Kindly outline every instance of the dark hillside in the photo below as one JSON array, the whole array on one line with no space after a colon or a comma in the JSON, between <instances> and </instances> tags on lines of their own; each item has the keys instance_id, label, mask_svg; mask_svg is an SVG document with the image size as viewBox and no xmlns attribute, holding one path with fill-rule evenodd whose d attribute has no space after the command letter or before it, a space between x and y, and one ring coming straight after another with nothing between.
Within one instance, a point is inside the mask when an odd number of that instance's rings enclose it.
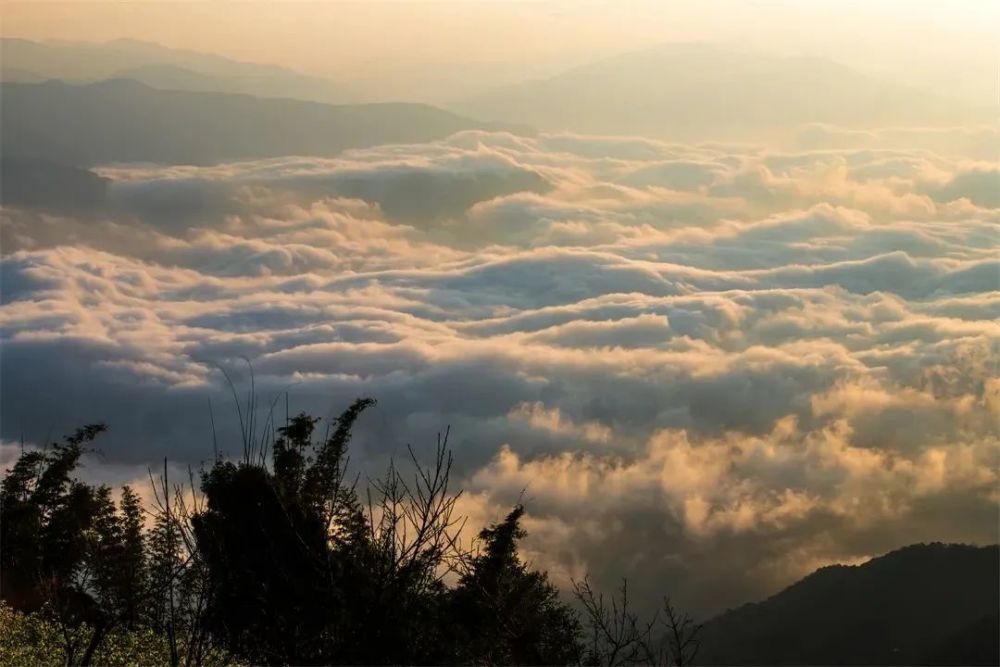
<instances>
[{"instance_id":1,"label":"dark hillside","mask_svg":"<svg viewBox=\"0 0 1000 667\"><path fill-rule=\"evenodd\" d=\"M934 543L909 546L857 566L831 566L819 570L767 600L725 612L706 624L699 662L706 664L760 665L765 664L861 665L940 664L997 664L999 639L997 614L1000 604L998 546L980 547Z\"/></svg>"},{"instance_id":2,"label":"dark hillside","mask_svg":"<svg viewBox=\"0 0 1000 667\"><path fill-rule=\"evenodd\" d=\"M329 156L346 149L390 143L424 142L442 139L463 129L498 129L424 104L330 105L286 99L260 98L237 94L158 90L134 81L121 79L80 86L52 80L41 84L9 83L2 84L2 151L4 155L41 158L68 165L87 166L117 162L150 162L174 164L208 164L226 160L293 155Z\"/></svg>"}]
</instances>

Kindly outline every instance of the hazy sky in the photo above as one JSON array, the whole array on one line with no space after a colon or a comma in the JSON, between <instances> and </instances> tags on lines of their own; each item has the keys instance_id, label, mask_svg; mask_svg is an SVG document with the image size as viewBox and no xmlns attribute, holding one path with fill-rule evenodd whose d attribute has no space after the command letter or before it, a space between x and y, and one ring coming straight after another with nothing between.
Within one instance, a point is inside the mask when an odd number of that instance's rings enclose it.
<instances>
[{"instance_id":1,"label":"hazy sky","mask_svg":"<svg viewBox=\"0 0 1000 667\"><path fill-rule=\"evenodd\" d=\"M983 0L958 0L944 4L930 0L737 2L721 0L702 2L483 2L457 0L444 2L153 2L103 3L8 2L3 4L3 34L28 38L97 41L126 37L288 66L341 79L369 78L425 64L466 65L489 63L515 65L518 72L543 73L612 53L667 41L721 41L787 53L826 56L872 72L915 82L944 85L972 95L995 82L1000 4ZM517 72L482 69L483 75L517 79Z\"/></svg>"}]
</instances>

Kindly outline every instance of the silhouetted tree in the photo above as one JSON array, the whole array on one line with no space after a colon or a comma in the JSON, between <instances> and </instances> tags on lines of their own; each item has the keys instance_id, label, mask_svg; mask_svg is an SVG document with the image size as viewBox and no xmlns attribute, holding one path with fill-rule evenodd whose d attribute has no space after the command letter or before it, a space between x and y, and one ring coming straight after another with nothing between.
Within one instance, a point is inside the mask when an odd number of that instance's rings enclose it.
<instances>
[{"instance_id":1,"label":"silhouetted tree","mask_svg":"<svg viewBox=\"0 0 1000 667\"><path fill-rule=\"evenodd\" d=\"M273 443L270 470L251 456L239 464L218 461L202 480L207 508L191 518L198 551L206 566L211 584L206 619L210 631L236 653L258 662L359 663L440 662L446 654L439 629L446 624L443 576L454 560L460 524L453 516L457 495L448 492L451 463L446 441L439 442L434 463L425 469L411 452L412 481L392 462L384 477L369 482L365 504L359 500L354 481L347 478L348 446L354 422L374 401L361 398L337 419L331 434L317 444L313 439L317 419L301 414L289 420Z\"/></svg>"},{"instance_id":2,"label":"silhouetted tree","mask_svg":"<svg viewBox=\"0 0 1000 667\"><path fill-rule=\"evenodd\" d=\"M656 618L644 622L630 606L628 582L623 580L618 594L606 599L602 593L596 593L590 585L589 578L585 577L582 581L574 582L574 594L584 609L585 641L584 664L611 667L644 664L663 664L662 657L657 650L653 637Z\"/></svg>"},{"instance_id":3,"label":"silhouetted tree","mask_svg":"<svg viewBox=\"0 0 1000 667\"><path fill-rule=\"evenodd\" d=\"M160 476L149 475L153 498L147 530L139 495L124 486L117 504L109 487L85 485L73 476L86 446L105 429L99 425L86 427L47 450L23 452L0 486L0 593L10 608L1 607L0 645L26 636L60 644L67 665L124 660L129 647L136 647L153 662L179 667L226 663L232 658L258 664L575 664L580 661L616 665L672 660L687 665L697 647L693 622L666 606L669 634L660 653L653 652L650 632L628 608L627 586L609 605L584 582L575 588L596 638L584 653L578 618L543 572L533 569L518 556L524 510L519 504L501 521L482 530L471 553L459 544L465 521L455 511L462 493L450 489L452 461L446 432L428 466L421 463L411 447L401 465L391 460L383 476L367 480L362 494L347 473L352 426L375 401L360 398L338 417L323 439L315 439L318 420L302 413L271 433L269 419L258 432L252 390L243 411L244 457L236 462L217 459L198 481L189 469L186 484L169 483L167 461Z\"/></svg>"},{"instance_id":4,"label":"silhouetted tree","mask_svg":"<svg viewBox=\"0 0 1000 667\"><path fill-rule=\"evenodd\" d=\"M71 477L86 446L106 429L102 424L85 426L44 452L29 452L21 456L5 477L0 495L2 597L17 610L42 611L59 626L67 664L90 664L96 650L108 631L123 620L123 609L130 605L126 600L135 590L129 587L136 582L121 570L124 560L124 520L118 515L108 487L93 488Z\"/></svg>"},{"instance_id":5,"label":"silhouetted tree","mask_svg":"<svg viewBox=\"0 0 1000 667\"><path fill-rule=\"evenodd\" d=\"M579 624L573 611L559 600L558 590L549 582L546 573L531 570L517 558L517 542L526 535L520 524L525 509L518 505L500 522L482 530L479 536L482 543L481 553L472 558L467 572L463 574L452 594L452 608L459 637L456 643L458 661L464 663L507 664L565 664L577 662L581 654L578 640Z\"/></svg>"},{"instance_id":6,"label":"silhouetted tree","mask_svg":"<svg viewBox=\"0 0 1000 667\"><path fill-rule=\"evenodd\" d=\"M217 662L220 656L210 647L211 637L205 619L211 582L207 568L194 536L193 518L203 512L202 499L198 493L193 472L189 471L189 485L170 485L168 478L168 466L164 460L164 473L155 480L150 476L154 499L153 527L149 535L146 615L149 626L165 637L170 665L186 666Z\"/></svg>"},{"instance_id":7,"label":"silhouetted tree","mask_svg":"<svg viewBox=\"0 0 1000 667\"><path fill-rule=\"evenodd\" d=\"M439 438L433 463L425 467L418 460L412 449L408 449L412 477L408 479L393 460L382 478L370 481L366 494L365 516L360 533L346 533L352 539L338 541L338 551L351 569L360 568L347 579L347 600L352 600L351 624L357 629L350 634L360 640L348 649L345 659L370 663L395 663L402 662L441 663L449 653L443 629L450 621L445 615L443 578L463 557L457 541L464 522L453 515L460 493L452 494L449 489L452 459L447 447L447 433L443 440Z\"/></svg>"},{"instance_id":8,"label":"silhouetted tree","mask_svg":"<svg viewBox=\"0 0 1000 667\"><path fill-rule=\"evenodd\" d=\"M73 585L73 576L79 568L86 552L87 534L93 514L94 490L71 477L86 444L90 442L106 428L102 425L92 425L79 429L62 443L54 443L49 451L31 451L23 453L5 477L0 492L0 567L0 594L15 608L32 611L49 602L44 589L58 591Z\"/></svg>"},{"instance_id":9,"label":"silhouetted tree","mask_svg":"<svg viewBox=\"0 0 1000 667\"><path fill-rule=\"evenodd\" d=\"M92 557L92 586L106 624L120 624L132 628L137 622L142 602L144 578L144 552L141 509L138 497L127 486L123 488L120 509L116 507L109 487L101 486L96 491L94 502Z\"/></svg>"},{"instance_id":10,"label":"silhouetted tree","mask_svg":"<svg viewBox=\"0 0 1000 667\"><path fill-rule=\"evenodd\" d=\"M121 605L120 614L123 623L127 629L133 629L140 623L145 591L146 567L146 544L145 540L143 511L140 497L128 486L123 486L119 503L121 515L121 554L120 593Z\"/></svg>"},{"instance_id":11,"label":"silhouetted tree","mask_svg":"<svg viewBox=\"0 0 1000 667\"><path fill-rule=\"evenodd\" d=\"M645 621L630 606L628 582L624 578L618 593L606 599L603 594L595 592L586 577L582 581L574 582L574 593L584 610L585 641L584 664L612 667L635 665L655 665L683 667L692 664L700 646L699 634L702 626L686 613L679 612L667 596L663 601L662 617L658 611Z\"/></svg>"},{"instance_id":12,"label":"silhouetted tree","mask_svg":"<svg viewBox=\"0 0 1000 667\"><path fill-rule=\"evenodd\" d=\"M352 641L343 620L345 584L352 572L338 545L355 541L365 522L354 489L344 483L346 447L354 421L374 402L360 399L338 419L333 435L315 447L311 441L315 420L301 414L280 430L272 450L274 473L251 460L238 464L219 461L204 475L202 486L207 502L205 510L192 517L195 540L211 581L205 619L210 630L233 651L255 662L304 664L329 662L337 655L339 647Z\"/></svg>"},{"instance_id":13,"label":"silhouetted tree","mask_svg":"<svg viewBox=\"0 0 1000 667\"><path fill-rule=\"evenodd\" d=\"M666 632L666 648L670 660L669 664L681 667L692 665L700 648L700 642L699 635L703 627L703 623L696 623L689 614L676 610L669 597L665 597L663 603L663 622Z\"/></svg>"}]
</instances>

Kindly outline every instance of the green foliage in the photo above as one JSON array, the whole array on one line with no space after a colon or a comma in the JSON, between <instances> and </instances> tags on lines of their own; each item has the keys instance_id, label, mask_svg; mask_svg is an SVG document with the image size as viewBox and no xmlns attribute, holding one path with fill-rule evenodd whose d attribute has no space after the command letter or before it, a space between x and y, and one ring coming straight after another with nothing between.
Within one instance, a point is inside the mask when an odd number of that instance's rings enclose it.
<instances>
[{"instance_id":1,"label":"green foliage","mask_svg":"<svg viewBox=\"0 0 1000 667\"><path fill-rule=\"evenodd\" d=\"M15 611L5 603L0 602L0 663L14 667L25 667L58 663L57 657L63 654L63 640L58 625L39 614L27 614Z\"/></svg>"},{"instance_id":2,"label":"green foliage","mask_svg":"<svg viewBox=\"0 0 1000 667\"><path fill-rule=\"evenodd\" d=\"M59 624L38 613L28 614L16 611L0 601L0 664L12 667L36 667L42 665L58 665L65 664L64 638ZM122 629L108 633L94 653L93 664L109 667L141 667L170 664L168 638L148 628L137 628L129 630ZM220 650L212 650L202 661L202 665L214 665L235 664ZM85 624L74 631L84 639L94 631Z\"/></svg>"}]
</instances>

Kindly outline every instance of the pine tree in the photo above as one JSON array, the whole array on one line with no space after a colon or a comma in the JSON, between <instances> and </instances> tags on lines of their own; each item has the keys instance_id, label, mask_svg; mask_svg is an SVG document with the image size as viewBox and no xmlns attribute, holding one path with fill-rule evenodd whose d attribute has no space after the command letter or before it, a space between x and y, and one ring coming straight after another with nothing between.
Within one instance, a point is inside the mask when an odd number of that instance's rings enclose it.
<instances>
[{"instance_id":1,"label":"pine tree","mask_svg":"<svg viewBox=\"0 0 1000 667\"><path fill-rule=\"evenodd\" d=\"M146 563L146 548L142 504L138 495L128 486L123 486L119 503L121 515L121 585L122 607L120 611L124 626L129 629L134 629L140 621L140 614L143 604L144 588L146 577L145 569Z\"/></svg>"}]
</instances>

